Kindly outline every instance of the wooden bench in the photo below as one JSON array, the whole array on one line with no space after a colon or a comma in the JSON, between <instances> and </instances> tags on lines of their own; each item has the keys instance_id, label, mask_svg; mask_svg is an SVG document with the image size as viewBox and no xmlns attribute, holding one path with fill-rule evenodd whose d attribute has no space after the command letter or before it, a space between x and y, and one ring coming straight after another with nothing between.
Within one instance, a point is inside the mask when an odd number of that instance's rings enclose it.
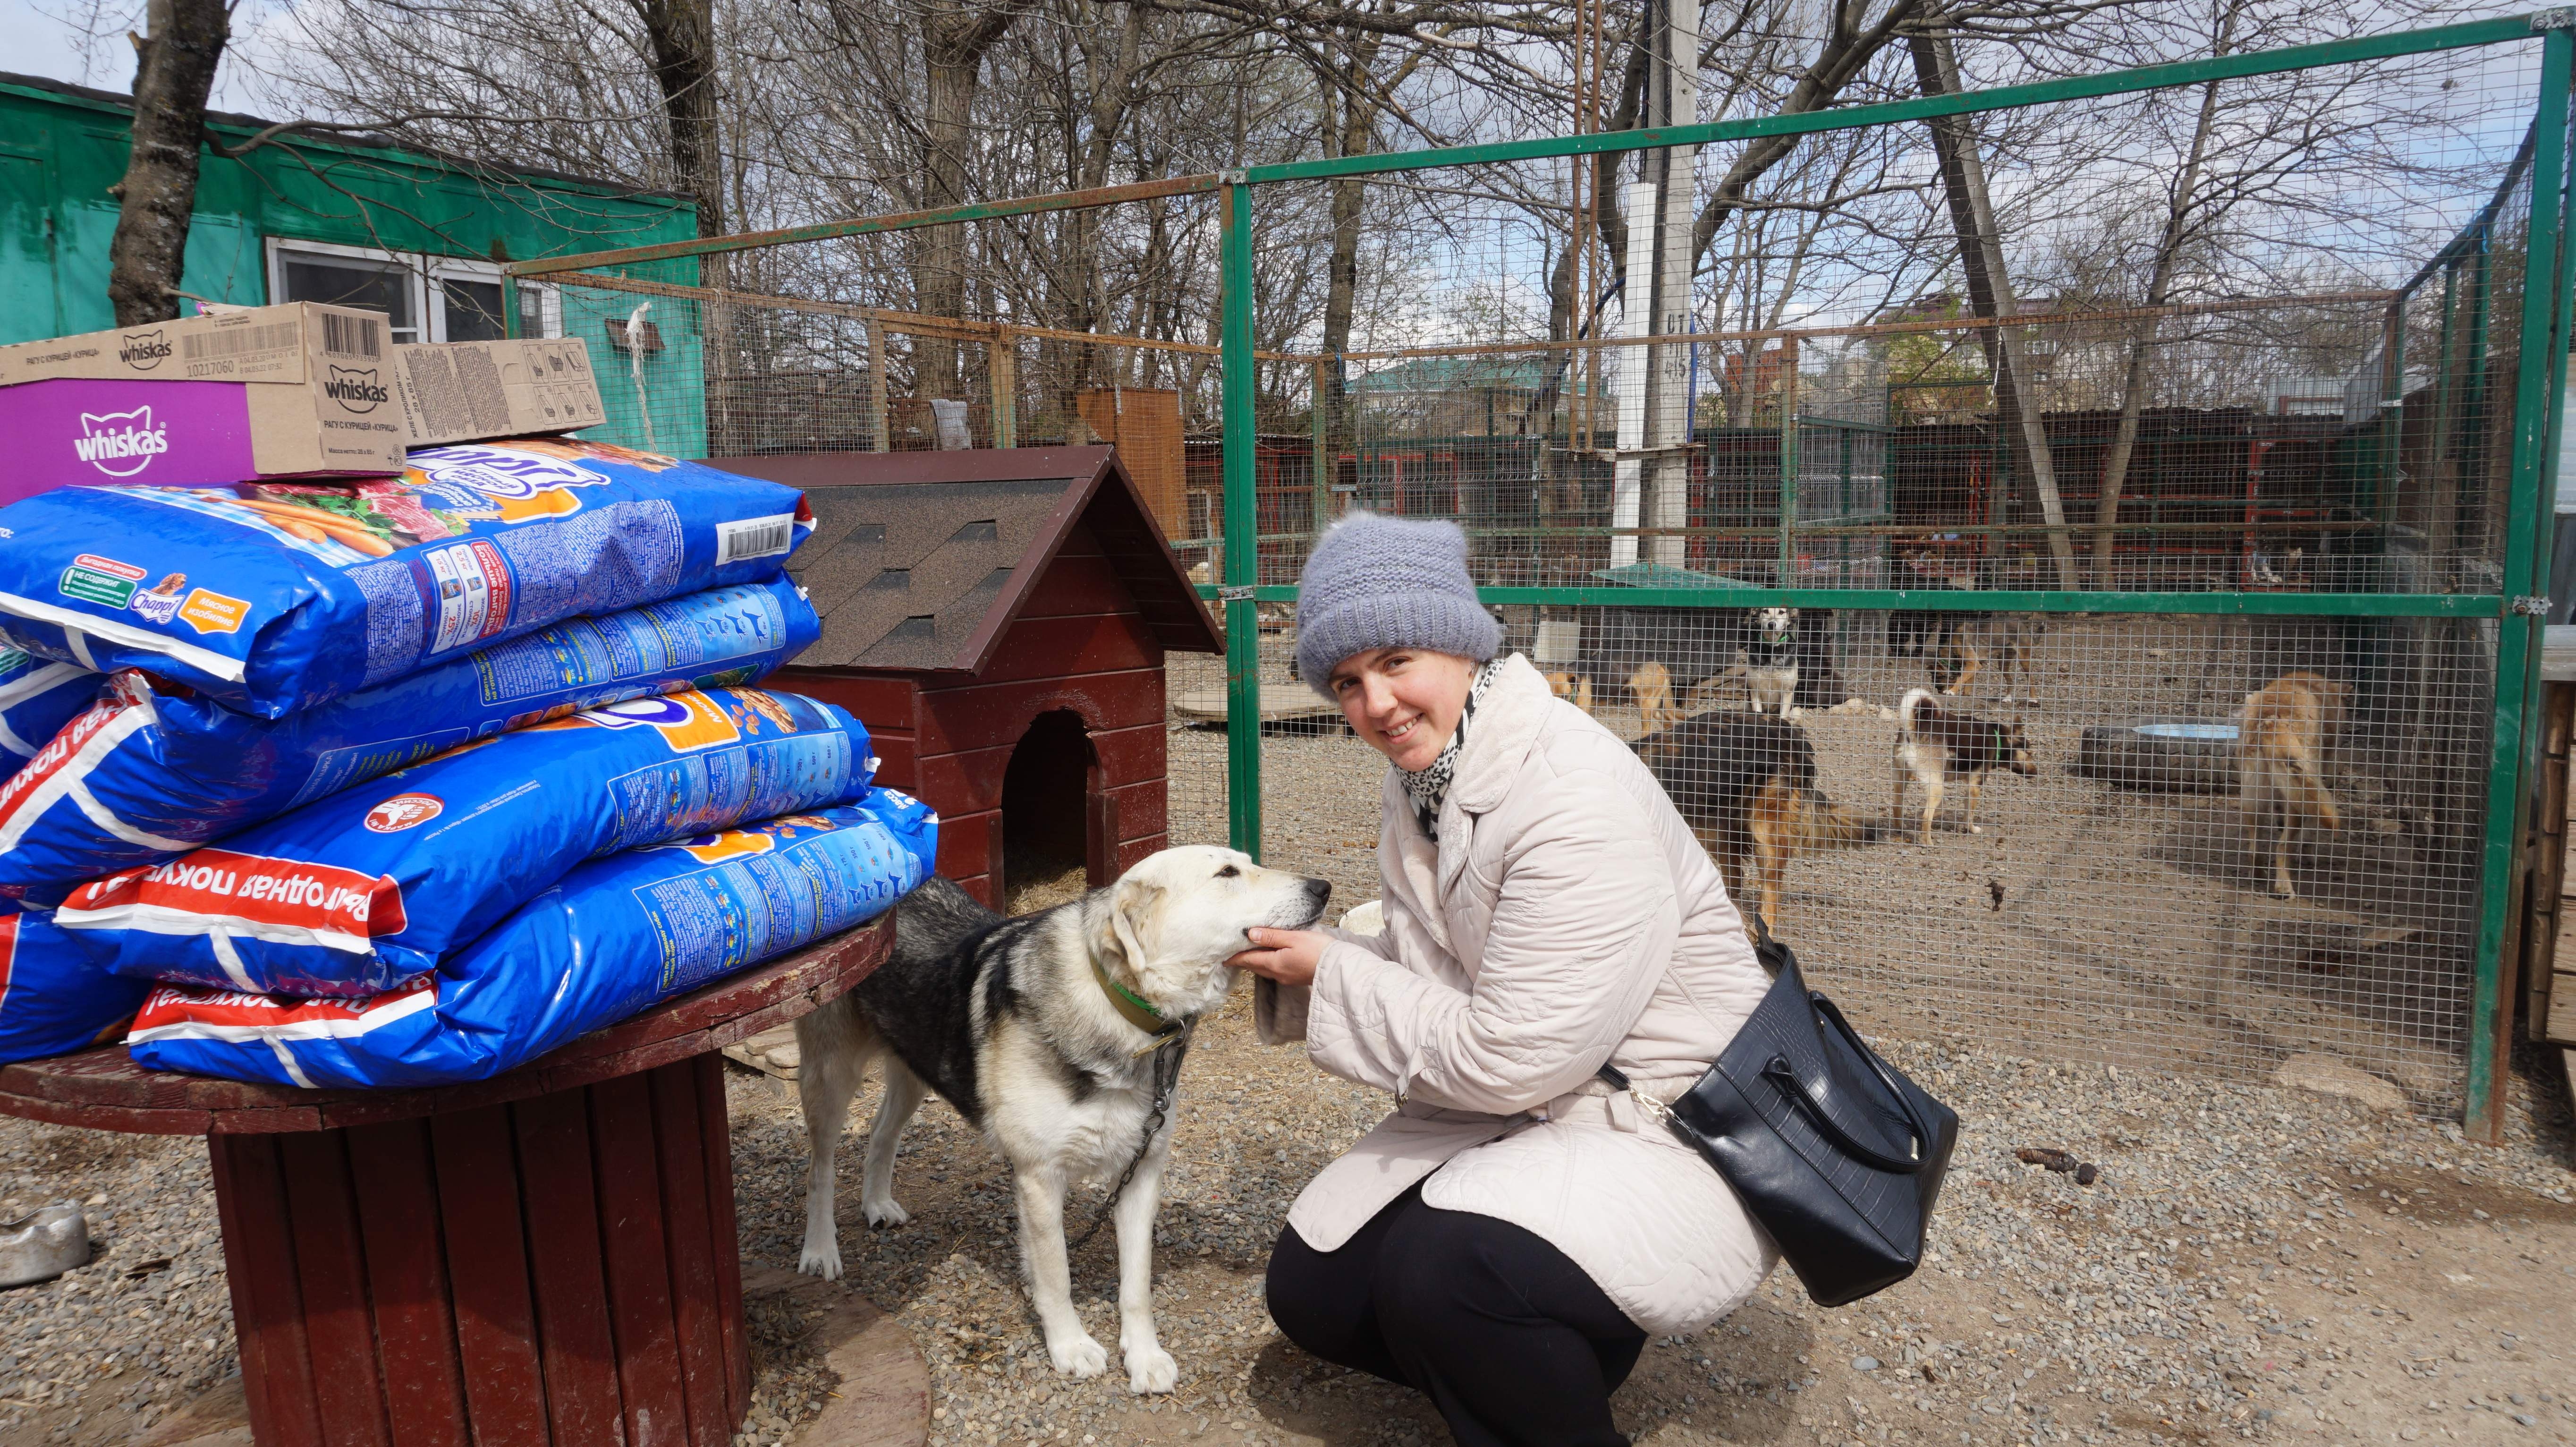
<instances>
[{"instance_id":1,"label":"wooden bench","mask_svg":"<svg viewBox=\"0 0 2576 1447\"><path fill-rule=\"evenodd\" d=\"M0 1112L72 1127L207 1137L250 1426L262 1447L566 1447L728 1444L746 1414L751 1384L720 1048L809 1012L864 980L892 948L890 916L676 999L490 1080L427 1090L303 1090L141 1070L121 1045L0 1068Z\"/></svg>"}]
</instances>

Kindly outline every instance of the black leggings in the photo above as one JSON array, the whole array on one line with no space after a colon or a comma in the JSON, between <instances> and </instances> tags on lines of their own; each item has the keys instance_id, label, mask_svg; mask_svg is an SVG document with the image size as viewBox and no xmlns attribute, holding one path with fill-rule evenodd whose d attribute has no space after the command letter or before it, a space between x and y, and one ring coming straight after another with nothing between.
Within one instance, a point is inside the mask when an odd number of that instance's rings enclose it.
<instances>
[{"instance_id":1,"label":"black leggings","mask_svg":"<svg viewBox=\"0 0 2576 1447\"><path fill-rule=\"evenodd\" d=\"M1273 1320L1290 1340L1317 1357L1422 1391L1432 1399L1461 1447L1627 1447L1629 1439L1615 1429L1607 1399L1635 1365L1646 1338L1574 1262L1537 1235L1500 1219L1430 1207L1416 1186L1383 1209L1336 1252L1317 1252L1291 1228L1283 1229L1268 1266L1267 1297Z\"/></svg>"}]
</instances>

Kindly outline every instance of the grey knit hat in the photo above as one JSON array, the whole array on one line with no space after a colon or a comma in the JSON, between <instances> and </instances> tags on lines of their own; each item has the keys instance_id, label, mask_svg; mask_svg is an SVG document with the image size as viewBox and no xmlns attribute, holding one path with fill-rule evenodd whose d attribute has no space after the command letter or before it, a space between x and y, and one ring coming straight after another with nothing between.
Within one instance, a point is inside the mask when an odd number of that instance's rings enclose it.
<instances>
[{"instance_id":1,"label":"grey knit hat","mask_svg":"<svg viewBox=\"0 0 2576 1447\"><path fill-rule=\"evenodd\" d=\"M1332 526L1315 545L1300 576L1297 659L1300 677L1329 698L1328 676L1334 665L1355 654L1382 647L1412 647L1483 661L1493 658L1502 641L1501 625L1479 602L1467 565L1467 539L1458 526L1445 521L1404 519L1354 511Z\"/></svg>"}]
</instances>

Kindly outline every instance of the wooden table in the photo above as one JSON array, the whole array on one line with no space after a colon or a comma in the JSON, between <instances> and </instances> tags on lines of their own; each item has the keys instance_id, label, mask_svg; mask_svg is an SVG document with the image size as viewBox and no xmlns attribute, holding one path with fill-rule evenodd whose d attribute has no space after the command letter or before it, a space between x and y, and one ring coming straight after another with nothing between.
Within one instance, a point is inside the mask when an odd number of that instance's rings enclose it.
<instances>
[{"instance_id":1,"label":"wooden table","mask_svg":"<svg viewBox=\"0 0 2576 1447\"><path fill-rule=\"evenodd\" d=\"M0 1069L0 1113L91 1129L207 1136L249 1417L262 1447L724 1447L745 1416L751 1388L720 1047L809 1012L863 980L892 948L890 916L667 1003L489 1081L418 1091L300 1090L141 1070L120 1045Z\"/></svg>"}]
</instances>

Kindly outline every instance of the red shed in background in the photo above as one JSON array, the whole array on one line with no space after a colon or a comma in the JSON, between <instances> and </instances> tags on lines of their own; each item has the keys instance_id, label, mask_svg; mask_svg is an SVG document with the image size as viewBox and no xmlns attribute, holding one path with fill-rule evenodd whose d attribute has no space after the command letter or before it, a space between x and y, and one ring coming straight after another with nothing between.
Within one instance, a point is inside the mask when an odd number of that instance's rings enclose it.
<instances>
[{"instance_id":1,"label":"red shed in background","mask_svg":"<svg viewBox=\"0 0 2576 1447\"><path fill-rule=\"evenodd\" d=\"M709 459L712 466L805 488L817 527L789 565L823 619L820 639L776 683L846 707L870 728L880 759L879 782L921 796L941 814L939 871L998 909L1032 887L1049 903L1075 887L1101 885L1166 842L1165 651L1223 652L1223 640L1111 446L922 452L805 454Z\"/></svg>"}]
</instances>

